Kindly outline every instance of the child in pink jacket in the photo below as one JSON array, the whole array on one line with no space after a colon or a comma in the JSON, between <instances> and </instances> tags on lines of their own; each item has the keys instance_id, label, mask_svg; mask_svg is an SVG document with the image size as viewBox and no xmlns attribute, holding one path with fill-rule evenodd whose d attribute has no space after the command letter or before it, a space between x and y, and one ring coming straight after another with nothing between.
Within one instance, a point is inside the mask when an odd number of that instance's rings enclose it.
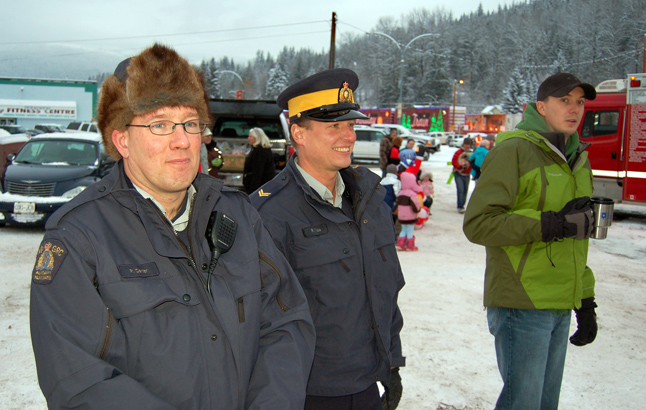
<instances>
[{"instance_id":1,"label":"child in pink jacket","mask_svg":"<svg viewBox=\"0 0 646 410\"><path fill-rule=\"evenodd\" d=\"M416 251L419 249L415 246L414 227L417 220L417 215L420 210L422 205L420 200L418 194L422 193L422 188L417 182L416 175L408 172L404 172L400 174L401 184L401 190L397 197L397 207L398 219L402 226L402 230L397 241L397 249L400 251Z\"/></svg>"}]
</instances>

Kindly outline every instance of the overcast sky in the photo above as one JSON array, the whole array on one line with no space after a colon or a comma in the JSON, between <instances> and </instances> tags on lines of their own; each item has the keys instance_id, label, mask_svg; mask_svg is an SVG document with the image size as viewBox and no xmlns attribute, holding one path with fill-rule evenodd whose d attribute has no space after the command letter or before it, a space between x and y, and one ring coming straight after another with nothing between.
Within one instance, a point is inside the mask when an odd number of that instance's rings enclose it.
<instances>
[{"instance_id":1,"label":"overcast sky","mask_svg":"<svg viewBox=\"0 0 646 410\"><path fill-rule=\"evenodd\" d=\"M0 27L0 45L28 45L36 43L65 44L78 48L78 53L101 50L113 53L124 58L136 54L156 40L171 46L194 64L205 58L228 56L240 64L254 58L258 49L276 56L284 46L299 48L308 47L315 51L329 51L332 11L337 13L337 44L345 33L360 34L371 31L382 17L392 17L399 20L402 16L421 8L433 10L441 6L456 17L476 10L481 2L485 11L496 11L499 5L512 4L514 0L453 0L449 2L422 0L370 1L348 0L304 0L300 1L286 0L273 1L265 0L128 0L57 0L0 0L0 4L5 12Z\"/></svg>"}]
</instances>

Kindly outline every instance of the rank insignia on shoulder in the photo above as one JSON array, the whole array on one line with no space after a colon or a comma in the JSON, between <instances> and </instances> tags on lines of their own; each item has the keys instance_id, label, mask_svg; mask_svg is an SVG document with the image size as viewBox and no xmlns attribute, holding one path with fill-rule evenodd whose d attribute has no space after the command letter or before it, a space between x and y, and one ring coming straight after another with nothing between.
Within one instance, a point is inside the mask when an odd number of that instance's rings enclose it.
<instances>
[{"instance_id":1,"label":"rank insignia on shoulder","mask_svg":"<svg viewBox=\"0 0 646 410\"><path fill-rule=\"evenodd\" d=\"M34 283L41 284L47 284L51 283L57 271L61 265L65 257L68 253L63 243L57 240L44 240L40 245L37 253L36 262L32 274L32 279Z\"/></svg>"},{"instance_id":2,"label":"rank insignia on shoulder","mask_svg":"<svg viewBox=\"0 0 646 410\"><path fill-rule=\"evenodd\" d=\"M261 188L259 192L258 190L258 195L261 197L266 197L271 195L271 193L270 192L266 192L262 189Z\"/></svg>"}]
</instances>

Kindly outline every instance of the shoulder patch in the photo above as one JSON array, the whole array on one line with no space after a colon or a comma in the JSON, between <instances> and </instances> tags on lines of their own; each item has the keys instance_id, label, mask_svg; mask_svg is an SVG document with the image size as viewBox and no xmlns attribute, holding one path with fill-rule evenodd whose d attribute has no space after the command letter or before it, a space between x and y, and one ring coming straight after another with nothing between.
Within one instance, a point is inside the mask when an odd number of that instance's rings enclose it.
<instances>
[{"instance_id":1,"label":"shoulder patch","mask_svg":"<svg viewBox=\"0 0 646 410\"><path fill-rule=\"evenodd\" d=\"M51 283L55 275L62 263L68 252L63 243L57 240L44 240L39 247L37 254L36 261L32 274L32 279L35 284L47 284Z\"/></svg>"}]
</instances>

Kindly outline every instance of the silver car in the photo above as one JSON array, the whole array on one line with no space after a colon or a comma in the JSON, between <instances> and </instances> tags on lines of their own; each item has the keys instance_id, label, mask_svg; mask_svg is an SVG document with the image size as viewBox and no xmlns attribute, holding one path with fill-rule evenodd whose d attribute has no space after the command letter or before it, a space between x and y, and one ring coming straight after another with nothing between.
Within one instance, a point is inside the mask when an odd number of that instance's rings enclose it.
<instances>
[{"instance_id":1,"label":"silver car","mask_svg":"<svg viewBox=\"0 0 646 410\"><path fill-rule=\"evenodd\" d=\"M353 151L353 158L361 160L379 160L380 142L386 135L384 131L380 129L364 127L358 128L355 128L356 140Z\"/></svg>"}]
</instances>

